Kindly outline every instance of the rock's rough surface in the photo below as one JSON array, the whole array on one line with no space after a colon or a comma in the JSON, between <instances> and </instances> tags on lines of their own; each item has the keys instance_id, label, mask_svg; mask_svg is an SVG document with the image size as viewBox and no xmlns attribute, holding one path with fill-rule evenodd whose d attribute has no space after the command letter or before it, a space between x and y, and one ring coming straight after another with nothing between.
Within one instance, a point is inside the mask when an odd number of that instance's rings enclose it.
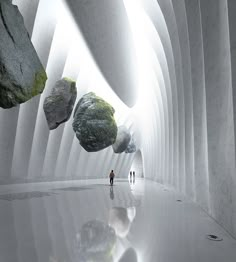
<instances>
[{"instance_id":1,"label":"rock's rough surface","mask_svg":"<svg viewBox=\"0 0 236 262\"><path fill-rule=\"evenodd\" d=\"M101 98L97 96L92 91L82 97L79 101L75 109L74 114L73 128L76 135L79 140L81 145L86 151L91 152L95 152L103 149L111 145L115 142L117 134L117 126L113 115L115 111L112 106L105 101Z\"/></svg>"},{"instance_id":2,"label":"rock's rough surface","mask_svg":"<svg viewBox=\"0 0 236 262\"><path fill-rule=\"evenodd\" d=\"M98 220L92 220L83 225L81 230L77 236L76 261L85 262L95 261L100 262L112 262L113 260L111 254L111 252L116 242L116 235L114 229L107 225L103 222Z\"/></svg>"},{"instance_id":3,"label":"rock's rough surface","mask_svg":"<svg viewBox=\"0 0 236 262\"><path fill-rule=\"evenodd\" d=\"M48 125L50 130L57 128L61 123L65 122L70 118L74 105L77 95L76 83L73 81L67 78L60 79L62 80L57 81L51 92L50 96L46 97L44 101L44 110Z\"/></svg>"},{"instance_id":4,"label":"rock's rough surface","mask_svg":"<svg viewBox=\"0 0 236 262\"><path fill-rule=\"evenodd\" d=\"M131 139L125 151L125 153L132 153L136 152L136 145L132 136Z\"/></svg>"},{"instance_id":5,"label":"rock's rough surface","mask_svg":"<svg viewBox=\"0 0 236 262\"><path fill-rule=\"evenodd\" d=\"M17 6L11 4L11 1L7 0L1 0L0 3L0 107L6 108L10 108L22 103L43 92L47 78L46 73L42 65L32 44L24 24L23 18L18 9Z\"/></svg>"},{"instance_id":6,"label":"rock's rough surface","mask_svg":"<svg viewBox=\"0 0 236 262\"><path fill-rule=\"evenodd\" d=\"M125 126L120 126L118 129L118 131L115 143L112 145L114 153L120 153L124 152L127 148L131 139L131 136L128 130Z\"/></svg>"}]
</instances>

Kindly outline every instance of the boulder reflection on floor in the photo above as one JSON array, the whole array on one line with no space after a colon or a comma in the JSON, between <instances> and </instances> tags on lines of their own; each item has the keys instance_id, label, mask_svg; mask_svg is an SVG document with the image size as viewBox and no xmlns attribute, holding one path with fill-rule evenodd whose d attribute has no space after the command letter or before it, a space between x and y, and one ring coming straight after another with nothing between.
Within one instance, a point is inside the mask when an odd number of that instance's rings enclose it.
<instances>
[{"instance_id":1,"label":"boulder reflection on floor","mask_svg":"<svg viewBox=\"0 0 236 262\"><path fill-rule=\"evenodd\" d=\"M97 262L151 262L155 261L170 262L181 262L185 261L194 262L235 262L236 252L236 241L195 204L171 189L156 183L137 178L135 182L130 184L128 179L116 179L113 187L109 186L109 180L95 180L26 184L0 186L0 261L7 262ZM206 236L211 234L219 236L223 241L210 241ZM23 194L29 197L17 197ZM35 198L35 191L39 197ZM181 203L175 200L182 199Z\"/></svg>"}]
</instances>

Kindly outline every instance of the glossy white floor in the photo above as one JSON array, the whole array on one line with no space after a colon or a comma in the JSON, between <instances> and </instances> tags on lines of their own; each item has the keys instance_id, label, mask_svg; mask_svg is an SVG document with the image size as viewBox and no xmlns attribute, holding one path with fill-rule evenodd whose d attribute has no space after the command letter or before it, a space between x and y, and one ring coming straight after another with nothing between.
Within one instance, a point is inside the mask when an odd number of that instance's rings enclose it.
<instances>
[{"instance_id":1,"label":"glossy white floor","mask_svg":"<svg viewBox=\"0 0 236 262\"><path fill-rule=\"evenodd\" d=\"M102 180L44 183L8 186L0 186L0 262L70 262L97 261L104 262L108 261L155 262L236 262L236 241L197 206L169 189L152 182L136 179L135 184L131 186L128 180L116 180L113 189L108 185L108 181ZM221 241L212 241L206 238L207 234L214 234L224 239Z\"/></svg>"}]
</instances>

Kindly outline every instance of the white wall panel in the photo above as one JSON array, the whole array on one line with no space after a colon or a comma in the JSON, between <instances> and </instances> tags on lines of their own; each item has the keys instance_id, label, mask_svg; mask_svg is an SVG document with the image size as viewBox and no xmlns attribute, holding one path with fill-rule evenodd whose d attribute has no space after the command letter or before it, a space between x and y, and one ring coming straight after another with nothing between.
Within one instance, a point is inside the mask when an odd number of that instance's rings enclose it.
<instances>
[{"instance_id":1,"label":"white wall panel","mask_svg":"<svg viewBox=\"0 0 236 262\"><path fill-rule=\"evenodd\" d=\"M205 76L206 100L207 128L208 150L209 187L210 212L214 218L228 229L234 234L236 233L235 203L236 199L235 166L235 156L233 122L233 105L231 79L230 75L231 71L231 64L229 36L228 20L227 1L213 1L200 1L202 24L204 54Z\"/></svg>"},{"instance_id":2,"label":"white wall panel","mask_svg":"<svg viewBox=\"0 0 236 262\"><path fill-rule=\"evenodd\" d=\"M209 184L208 163L207 140L206 117L206 106L205 83L204 61L202 35L201 20L200 5L198 0L193 1L191 0L185 0L186 12L188 21L189 33L190 50L191 60L191 65L193 101L193 113L194 135L194 146L195 168L194 177L195 175L195 182L196 200L207 210L209 206Z\"/></svg>"},{"instance_id":3,"label":"white wall panel","mask_svg":"<svg viewBox=\"0 0 236 262\"><path fill-rule=\"evenodd\" d=\"M43 103L45 98L49 95L51 90L57 80L61 79L61 78L65 64L67 55L68 49L66 38L62 38L60 27L61 26L57 25L54 36L50 53L48 64L46 70L48 77L44 92L41 96L37 118L32 147L29 165L28 174L29 177L34 177L36 178L41 176L42 172L43 165L49 133L49 129L46 120L43 109Z\"/></svg>"}]
</instances>

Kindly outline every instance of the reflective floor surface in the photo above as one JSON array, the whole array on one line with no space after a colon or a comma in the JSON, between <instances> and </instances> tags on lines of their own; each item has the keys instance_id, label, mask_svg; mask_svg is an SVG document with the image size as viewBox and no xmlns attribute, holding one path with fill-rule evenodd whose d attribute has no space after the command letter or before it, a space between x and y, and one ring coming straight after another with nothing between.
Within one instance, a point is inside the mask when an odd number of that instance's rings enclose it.
<instances>
[{"instance_id":1,"label":"reflective floor surface","mask_svg":"<svg viewBox=\"0 0 236 262\"><path fill-rule=\"evenodd\" d=\"M0 186L0 262L90 262L94 261L105 262L117 261L126 262L236 262L236 241L203 211L199 207L173 191L159 184L139 179L130 182L124 179L115 181L114 186L110 187L107 180L98 180L44 183L8 186ZM220 238L215 241L208 239L207 235L216 235Z\"/></svg>"}]
</instances>

